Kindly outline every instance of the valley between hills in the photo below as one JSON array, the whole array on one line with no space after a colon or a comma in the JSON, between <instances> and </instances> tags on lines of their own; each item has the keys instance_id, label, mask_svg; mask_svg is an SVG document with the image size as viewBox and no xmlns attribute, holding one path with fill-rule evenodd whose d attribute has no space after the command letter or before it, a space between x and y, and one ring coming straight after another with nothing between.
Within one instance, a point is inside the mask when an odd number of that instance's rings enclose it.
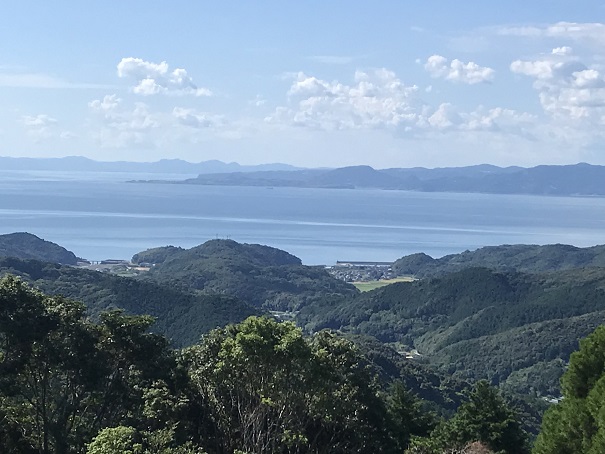
<instances>
[{"instance_id":1,"label":"valley between hills","mask_svg":"<svg viewBox=\"0 0 605 454\"><path fill-rule=\"evenodd\" d=\"M399 258L391 267L393 276L414 278L365 292L331 274L322 266L304 266L298 258L280 249L254 244L243 244L230 240L211 240L190 249L168 246L142 251L132 258L132 263L148 265L149 271L128 277L76 267L79 258L62 247L26 233L0 235L0 276L15 276L44 293L83 302L87 319L97 322L116 309L128 315L151 315L154 321L149 330L166 338L171 348L192 348L211 331L243 322L251 316L287 315L308 336L330 331L354 344L384 389L394 382L401 383L435 414L446 418L464 403L467 390L483 380L500 390L518 410L524 430L536 434L543 411L562 396L560 381L579 342L605 322L605 246L584 248L562 245L506 245L483 248L436 259L422 253Z\"/></svg>"}]
</instances>

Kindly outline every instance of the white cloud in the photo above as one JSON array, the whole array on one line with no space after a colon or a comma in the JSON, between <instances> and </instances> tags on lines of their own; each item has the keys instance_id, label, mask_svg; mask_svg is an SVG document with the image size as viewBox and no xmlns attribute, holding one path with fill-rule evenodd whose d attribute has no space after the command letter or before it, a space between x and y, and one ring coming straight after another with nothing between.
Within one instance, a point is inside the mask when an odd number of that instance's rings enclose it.
<instances>
[{"instance_id":1,"label":"white cloud","mask_svg":"<svg viewBox=\"0 0 605 454\"><path fill-rule=\"evenodd\" d=\"M101 100L94 100L88 103L88 105L92 110L96 112L100 112L105 114L109 114L113 111L115 111L122 101L115 93L111 95L107 95Z\"/></svg>"},{"instance_id":2,"label":"white cloud","mask_svg":"<svg viewBox=\"0 0 605 454\"><path fill-rule=\"evenodd\" d=\"M549 38L566 39L600 45L605 45L605 24L599 23L557 22L559 23L537 26L505 27L499 27L496 32L501 35L528 37L533 38L540 37Z\"/></svg>"},{"instance_id":3,"label":"white cloud","mask_svg":"<svg viewBox=\"0 0 605 454\"><path fill-rule=\"evenodd\" d=\"M528 137L533 135L532 131L534 130L537 124L537 118L533 115L523 112L518 112L514 110L497 107L485 111L482 107L465 116L465 121L462 129L474 131L495 131Z\"/></svg>"},{"instance_id":4,"label":"white cloud","mask_svg":"<svg viewBox=\"0 0 605 454\"><path fill-rule=\"evenodd\" d=\"M25 128L28 135L30 137L36 142L38 142L54 138L67 139L75 137L75 135L68 131L60 131L58 127L58 120L46 114L39 114L34 116L28 115L21 116L21 122Z\"/></svg>"},{"instance_id":5,"label":"white cloud","mask_svg":"<svg viewBox=\"0 0 605 454\"><path fill-rule=\"evenodd\" d=\"M450 128L460 124L461 120L460 117L452 105L448 103L442 103L438 108L428 119L428 123L433 127L441 130Z\"/></svg>"},{"instance_id":6,"label":"white cloud","mask_svg":"<svg viewBox=\"0 0 605 454\"><path fill-rule=\"evenodd\" d=\"M222 123L222 117L206 113L202 113L198 112L193 109L188 109L179 107L175 107L172 112L173 117L177 120L179 124L193 128L197 128L197 129L214 127Z\"/></svg>"},{"instance_id":7,"label":"white cloud","mask_svg":"<svg viewBox=\"0 0 605 454\"><path fill-rule=\"evenodd\" d=\"M94 130L93 135L103 148L118 148L141 147L152 148L156 146L157 132L161 125L161 115L152 113L147 105L143 103L136 103L132 109L122 108L122 100L115 95L105 95L102 100L93 100L87 104L93 113L97 114L97 122L93 126Z\"/></svg>"},{"instance_id":8,"label":"white cloud","mask_svg":"<svg viewBox=\"0 0 605 454\"><path fill-rule=\"evenodd\" d=\"M570 120L575 128L588 129L605 125L605 80L599 70L587 67L580 59L572 54L569 47L562 52L561 48L556 48L550 54L544 55L535 60L524 61L518 60L513 62L510 67L511 71L531 77L535 79L533 86L538 93L539 99L544 111L561 124L569 125Z\"/></svg>"},{"instance_id":9,"label":"white cloud","mask_svg":"<svg viewBox=\"0 0 605 454\"><path fill-rule=\"evenodd\" d=\"M258 94L254 99L249 101L249 104L256 107L261 107L268 103L267 102L267 101L262 95Z\"/></svg>"},{"instance_id":10,"label":"white cloud","mask_svg":"<svg viewBox=\"0 0 605 454\"><path fill-rule=\"evenodd\" d=\"M448 59L440 55L434 55L428 58L424 66L425 70L434 78L440 78L451 81L463 83L471 85L494 80L495 72L492 68L480 66L474 62L469 62L465 63L457 59L453 59L450 63Z\"/></svg>"},{"instance_id":11,"label":"white cloud","mask_svg":"<svg viewBox=\"0 0 605 454\"><path fill-rule=\"evenodd\" d=\"M165 62L158 63L148 62L138 58L127 57L121 60L117 66L117 70L119 78L130 78L135 80L136 84L133 88L134 93L142 95L153 95L161 93L183 94L197 96L211 96L212 92L206 88L200 88L195 85L185 69L179 68L170 71L169 65Z\"/></svg>"},{"instance_id":12,"label":"white cloud","mask_svg":"<svg viewBox=\"0 0 605 454\"><path fill-rule=\"evenodd\" d=\"M535 60L517 60L512 62L509 69L514 73L526 75L540 80L559 79L570 79L574 72L586 70L586 66L579 61L578 58L571 54L571 48L554 48L550 54L544 55Z\"/></svg>"},{"instance_id":13,"label":"white cloud","mask_svg":"<svg viewBox=\"0 0 605 454\"><path fill-rule=\"evenodd\" d=\"M575 86L579 88L598 88L603 87L604 80L598 70L592 69L587 69L585 70L573 72L574 81L571 83Z\"/></svg>"},{"instance_id":14,"label":"white cloud","mask_svg":"<svg viewBox=\"0 0 605 454\"><path fill-rule=\"evenodd\" d=\"M554 55L562 55L560 56L570 55L573 53L573 49L571 47L567 46L561 46L563 47L558 47L553 49L551 53Z\"/></svg>"},{"instance_id":15,"label":"white cloud","mask_svg":"<svg viewBox=\"0 0 605 454\"><path fill-rule=\"evenodd\" d=\"M402 83L393 72L383 68L368 72L357 71L352 85L343 84L337 81L329 82L299 72L287 93L292 107L279 107L266 120L270 122L285 123L317 129L331 130L394 127L413 125L421 120L422 104L416 97L418 86L408 86Z\"/></svg>"},{"instance_id":16,"label":"white cloud","mask_svg":"<svg viewBox=\"0 0 605 454\"><path fill-rule=\"evenodd\" d=\"M26 115L22 117L22 121L25 126L32 127L47 127L53 125L57 123L56 119L45 114L38 114L40 115L32 116Z\"/></svg>"},{"instance_id":17,"label":"white cloud","mask_svg":"<svg viewBox=\"0 0 605 454\"><path fill-rule=\"evenodd\" d=\"M156 111L144 103L136 102L132 105L128 105L114 94L104 96L103 98L90 101L88 105L93 115L89 124L91 131L91 136L98 142L101 147L108 149L142 149L146 150L161 149L169 145L173 146L177 143L197 143L221 136L234 136L238 134L237 125L230 126L222 116L206 112L200 112L191 108L175 107L167 111Z\"/></svg>"},{"instance_id":18,"label":"white cloud","mask_svg":"<svg viewBox=\"0 0 605 454\"><path fill-rule=\"evenodd\" d=\"M288 91L289 106L278 107L265 121L326 131L339 130L388 130L395 136L408 135L414 137L432 139L437 134L470 134L480 132L489 132L526 137L531 137L538 120L533 116L525 113L503 108L494 108L487 110L481 107L473 111L465 112L450 103L445 102L434 108L418 99L418 87L404 85L394 73L385 69L381 69L371 72L356 72L354 84L349 85L336 81L329 82L300 72Z\"/></svg>"}]
</instances>

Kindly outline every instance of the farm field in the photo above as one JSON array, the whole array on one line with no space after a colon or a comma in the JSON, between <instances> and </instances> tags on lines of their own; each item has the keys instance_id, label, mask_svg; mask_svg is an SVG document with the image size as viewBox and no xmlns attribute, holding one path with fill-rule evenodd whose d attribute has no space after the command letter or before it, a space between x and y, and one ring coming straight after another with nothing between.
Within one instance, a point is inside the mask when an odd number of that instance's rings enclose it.
<instances>
[{"instance_id":1,"label":"farm field","mask_svg":"<svg viewBox=\"0 0 605 454\"><path fill-rule=\"evenodd\" d=\"M398 277L398 278L370 281L354 282L352 283L356 288L362 292L370 291L388 285L398 282L411 282L415 280L414 278L410 277Z\"/></svg>"}]
</instances>

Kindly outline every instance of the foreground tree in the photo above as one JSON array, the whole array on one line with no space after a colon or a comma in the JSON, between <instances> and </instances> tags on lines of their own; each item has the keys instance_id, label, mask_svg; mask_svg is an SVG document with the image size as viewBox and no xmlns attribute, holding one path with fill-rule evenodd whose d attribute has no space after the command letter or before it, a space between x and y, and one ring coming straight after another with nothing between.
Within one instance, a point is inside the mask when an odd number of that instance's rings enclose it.
<instances>
[{"instance_id":1,"label":"foreground tree","mask_svg":"<svg viewBox=\"0 0 605 454\"><path fill-rule=\"evenodd\" d=\"M387 452L390 440L386 431L386 410L364 362L351 343L328 332L319 333L309 340L304 338L300 329L291 323L281 323L269 318L252 317L239 324L209 333L200 344L184 351L183 360L188 368L198 392L198 398L208 405L210 412L202 426L210 428L208 449L217 452L232 452L236 450L253 453L272 452Z\"/></svg>"},{"instance_id":2,"label":"foreground tree","mask_svg":"<svg viewBox=\"0 0 605 454\"><path fill-rule=\"evenodd\" d=\"M544 416L542 427L534 448L534 453L541 454L588 454L605 452L605 326L600 326L591 335L580 341L580 350L571 355L568 369L561 380L563 395L563 401L549 408Z\"/></svg>"},{"instance_id":3,"label":"foreground tree","mask_svg":"<svg viewBox=\"0 0 605 454\"><path fill-rule=\"evenodd\" d=\"M468 401L461 405L454 416L449 420L443 423L427 438L414 440L413 447L409 452L414 453L440 454L449 450L461 450L470 443L478 441L497 453L516 454L529 453L527 435L521 428L515 414L500 395L498 391L485 381L480 381L475 386Z\"/></svg>"},{"instance_id":4,"label":"foreground tree","mask_svg":"<svg viewBox=\"0 0 605 454\"><path fill-rule=\"evenodd\" d=\"M62 454L81 452L83 447L101 428L127 422L145 424L146 420L141 416L145 407L145 392L159 380L169 380L175 359L164 338L146 332L152 321L149 317L130 317L117 312L104 314L99 325L86 321L83 305L60 297L50 297L33 290L16 278L8 277L0 280L0 417L0 452L23 453Z\"/></svg>"},{"instance_id":5,"label":"foreground tree","mask_svg":"<svg viewBox=\"0 0 605 454\"><path fill-rule=\"evenodd\" d=\"M409 445L412 437L427 437L437 424L436 416L431 412L424 408L422 400L408 390L401 381L397 381L392 386L387 402L394 437L400 451L404 451Z\"/></svg>"}]
</instances>

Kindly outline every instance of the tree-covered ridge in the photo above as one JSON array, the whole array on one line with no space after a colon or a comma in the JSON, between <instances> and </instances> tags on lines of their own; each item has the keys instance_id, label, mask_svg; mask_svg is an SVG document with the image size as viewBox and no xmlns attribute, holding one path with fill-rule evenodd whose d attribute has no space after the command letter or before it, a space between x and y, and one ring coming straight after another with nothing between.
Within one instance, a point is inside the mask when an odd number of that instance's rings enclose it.
<instances>
[{"instance_id":1,"label":"tree-covered ridge","mask_svg":"<svg viewBox=\"0 0 605 454\"><path fill-rule=\"evenodd\" d=\"M243 244L230 240L211 240L199 246L186 250L173 250L162 262L152 268L146 277L161 282L165 282L206 293L217 293L235 296L257 308L284 310L294 310L330 295L352 296L359 293L353 286L331 277L323 267L304 266L297 257L275 248L253 244Z\"/></svg>"},{"instance_id":2,"label":"tree-covered ridge","mask_svg":"<svg viewBox=\"0 0 605 454\"><path fill-rule=\"evenodd\" d=\"M345 300L333 300L331 305L314 304L303 308L298 316L298 321L310 331L327 328L374 336L383 342L398 343L408 350L417 348L424 359L448 372L464 378L489 378L494 383L505 382L510 374L544 361L565 360L577 346L577 339L586 335L599 324L605 322L605 269L598 268L539 274L527 274L515 272L502 272L481 268L469 268L439 278L427 279L409 283L397 283ZM538 382L528 385L543 390L553 385L551 377L546 384L538 378Z\"/></svg>"},{"instance_id":3,"label":"tree-covered ridge","mask_svg":"<svg viewBox=\"0 0 605 454\"><path fill-rule=\"evenodd\" d=\"M54 243L41 239L33 234L22 232L0 235L0 257L15 257L23 259L32 259L56 263L75 265L79 259L73 253L62 247Z\"/></svg>"},{"instance_id":4,"label":"tree-covered ridge","mask_svg":"<svg viewBox=\"0 0 605 454\"><path fill-rule=\"evenodd\" d=\"M77 268L32 260L21 260L13 258L0 259L0 276L8 274L20 276L49 295L60 295L83 302L86 306L87 313L95 319L104 311L115 309L125 310L129 314L141 315L146 314L157 318L153 329L169 338L176 346L185 346L196 342L202 334L217 327L240 321L251 315L258 314L256 310L236 298L225 295L211 294L202 295L189 292L183 289L150 281L141 280Z\"/></svg>"},{"instance_id":5,"label":"tree-covered ridge","mask_svg":"<svg viewBox=\"0 0 605 454\"><path fill-rule=\"evenodd\" d=\"M102 313L97 324L84 315L84 305L66 299L44 295L10 276L0 282L0 451L18 454L69 454L76 453L107 454L280 453L380 453L411 452L440 453L478 441L495 450L510 453L526 453L525 437L513 412L496 391L481 382L451 419L440 421L400 382L387 391L379 386L372 367L351 341L326 330L307 337L291 323L256 317L208 333L195 345L179 351L169 349L166 339L147 332L153 320L146 316L127 316L118 311Z\"/></svg>"},{"instance_id":6,"label":"tree-covered ridge","mask_svg":"<svg viewBox=\"0 0 605 454\"><path fill-rule=\"evenodd\" d=\"M474 251L466 251L459 254L453 254L435 259L423 253L419 253L405 256L394 262L393 269L398 275L413 275L420 278L438 276L457 271L469 267L485 267L504 271L511 270L526 272L539 272L563 270L590 267L605 267L605 245L582 248L559 244L541 246L537 245L518 245L485 246Z\"/></svg>"}]
</instances>

